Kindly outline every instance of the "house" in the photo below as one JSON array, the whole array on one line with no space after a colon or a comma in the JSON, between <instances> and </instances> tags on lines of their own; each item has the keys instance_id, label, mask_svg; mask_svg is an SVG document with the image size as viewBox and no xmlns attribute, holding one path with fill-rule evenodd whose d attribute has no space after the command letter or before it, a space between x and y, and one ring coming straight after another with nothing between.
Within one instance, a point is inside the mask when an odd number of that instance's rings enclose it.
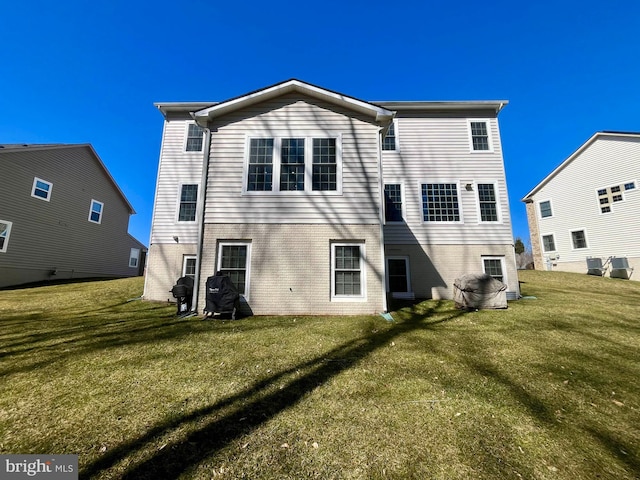
<instances>
[{"instance_id":1,"label":"house","mask_svg":"<svg viewBox=\"0 0 640 480\"><path fill-rule=\"evenodd\" d=\"M240 289L246 307L256 314L356 314L386 311L388 297L452 299L454 279L462 274L486 272L507 283L511 299L519 294L501 145L497 117L506 101L430 102L369 102L293 79L217 103L156 103L164 122L144 298L166 301L170 288L181 275L194 276L198 311L204 307L206 278L218 271L228 274Z\"/></svg>"},{"instance_id":2,"label":"house","mask_svg":"<svg viewBox=\"0 0 640 480\"><path fill-rule=\"evenodd\" d=\"M127 233L129 218L135 212L90 144L76 145L54 144L49 145L0 145L0 176L3 180L3 186L0 190L0 287L58 279L106 277L123 277L141 275L147 248Z\"/></svg>"},{"instance_id":3,"label":"house","mask_svg":"<svg viewBox=\"0 0 640 480\"><path fill-rule=\"evenodd\" d=\"M640 148L640 133L603 131L596 133L546 177L521 200L526 204L535 269L605 274L622 277L639 279L638 275L632 276L632 270L640 267Z\"/></svg>"}]
</instances>

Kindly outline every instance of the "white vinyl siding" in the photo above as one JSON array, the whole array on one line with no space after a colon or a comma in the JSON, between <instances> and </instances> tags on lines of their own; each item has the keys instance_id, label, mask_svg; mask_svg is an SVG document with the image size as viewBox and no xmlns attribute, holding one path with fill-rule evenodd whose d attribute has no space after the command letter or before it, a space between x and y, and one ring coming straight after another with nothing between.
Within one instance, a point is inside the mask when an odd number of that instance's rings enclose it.
<instances>
[{"instance_id":1,"label":"white vinyl siding","mask_svg":"<svg viewBox=\"0 0 640 480\"><path fill-rule=\"evenodd\" d=\"M380 199L379 180L379 127L349 111L336 111L335 106L316 101L309 103L304 96L291 94L228 115L211 125L213 130L205 212L205 223L273 223L322 224L327 223L378 224ZM278 140L288 138L305 138L306 162L312 162L309 157L313 152L312 139L336 139L337 159L336 190L313 190L312 163L306 163L305 192L285 191L247 192L248 149L251 138L273 138L276 146L274 152L273 188L279 189L280 181Z\"/></svg>"},{"instance_id":2,"label":"white vinyl siding","mask_svg":"<svg viewBox=\"0 0 640 480\"><path fill-rule=\"evenodd\" d=\"M396 183L401 179L404 185L403 223L387 222L384 227L384 244L436 244L456 245L469 244L500 245L513 243L506 182L497 119L491 118L486 120L493 150L481 152L470 152L469 144L470 140L468 118L461 111L450 116L440 113L416 112L399 112L395 120L398 131L402 132L402 152L382 151L384 183ZM460 222L423 222L422 184L440 182L457 184ZM500 222L483 222L479 211L477 190L474 186L478 183L494 183ZM468 191L466 184L473 186Z\"/></svg>"},{"instance_id":3,"label":"white vinyl siding","mask_svg":"<svg viewBox=\"0 0 640 480\"><path fill-rule=\"evenodd\" d=\"M533 195L532 199L536 204L551 199L553 216L541 220L541 233L554 232L556 251L559 257L557 263L560 270L563 263L574 263L586 267L585 256L605 258L612 256L629 257L640 257L640 216L640 191L635 180L640 178L640 138L608 134L599 136L578 151L573 158ZM582 248L573 248L572 232L579 230L585 231L588 252ZM635 188L625 189L625 184L634 183ZM613 201L615 195L622 195L622 201ZM608 211L602 214L602 207L608 207ZM616 185L621 191L613 191ZM600 203L603 198L607 203Z\"/></svg>"}]
</instances>

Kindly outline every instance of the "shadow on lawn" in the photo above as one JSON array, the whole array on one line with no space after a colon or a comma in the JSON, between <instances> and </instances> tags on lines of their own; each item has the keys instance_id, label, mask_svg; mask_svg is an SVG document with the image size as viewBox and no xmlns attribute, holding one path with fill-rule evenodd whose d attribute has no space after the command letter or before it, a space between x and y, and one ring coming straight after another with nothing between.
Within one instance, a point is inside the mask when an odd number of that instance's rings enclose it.
<instances>
[{"instance_id":1,"label":"shadow on lawn","mask_svg":"<svg viewBox=\"0 0 640 480\"><path fill-rule=\"evenodd\" d=\"M440 308L441 303L437 302L429 310L411 315L390 328L368 336L348 342L314 359L281 372L257 383L249 388L208 407L197 410L190 414L154 427L138 438L117 447L82 469L80 473L82 478L92 477L102 471L111 468L124 459L144 450L146 444L191 422L208 422L184 438L171 443L142 462L129 468L122 477L130 479L169 479L178 477L226 446L235 439L256 429L280 413L300 402L306 395L335 376L351 368L368 355L391 342L394 338L415 330L427 330L465 314L457 310L445 318L430 323L427 318ZM274 384L298 372L305 372L275 392Z\"/></svg>"}]
</instances>

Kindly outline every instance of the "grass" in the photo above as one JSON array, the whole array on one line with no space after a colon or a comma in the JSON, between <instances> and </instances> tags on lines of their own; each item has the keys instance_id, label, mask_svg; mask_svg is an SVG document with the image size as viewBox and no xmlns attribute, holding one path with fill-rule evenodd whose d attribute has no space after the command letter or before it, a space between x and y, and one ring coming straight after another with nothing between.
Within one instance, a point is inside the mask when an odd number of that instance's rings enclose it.
<instances>
[{"instance_id":1,"label":"grass","mask_svg":"<svg viewBox=\"0 0 640 480\"><path fill-rule=\"evenodd\" d=\"M141 294L142 280L130 279L0 291L0 453L78 453L81 478L175 478L468 479L634 479L640 477L640 282L549 272L521 272L522 294L537 297L510 303L508 311L458 312L451 302L428 301L394 312L394 324L376 316L340 317L254 317L232 322L176 319L174 306L131 300Z\"/></svg>"}]
</instances>

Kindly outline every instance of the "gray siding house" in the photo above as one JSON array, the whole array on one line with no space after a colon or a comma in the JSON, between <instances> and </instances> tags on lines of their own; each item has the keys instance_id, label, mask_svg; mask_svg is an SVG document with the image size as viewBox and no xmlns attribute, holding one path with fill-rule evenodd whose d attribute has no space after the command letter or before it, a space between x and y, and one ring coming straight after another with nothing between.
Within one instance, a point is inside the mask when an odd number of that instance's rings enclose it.
<instances>
[{"instance_id":1,"label":"gray siding house","mask_svg":"<svg viewBox=\"0 0 640 480\"><path fill-rule=\"evenodd\" d=\"M135 212L94 150L90 145L56 145L0 145L0 176L3 180L3 187L0 191L0 287L58 279L104 277L123 277L141 275L147 248L128 233L129 217Z\"/></svg>"},{"instance_id":2,"label":"gray siding house","mask_svg":"<svg viewBox=\"0 0 640 480\"><path fill-rule=\"evenodd\" d=\"M640 133L603 131L596 133L529 192L522 200L526 205L535 269L588 273L588 260L603 264L600 273L639 280L640 258L640 144ZM615 268L627 264L628 268Z\"/></svg>"},{"instance_id":3,"label":"gray siding house","mask_svg":"<svg viewBox=\"0 0 640 480\"><path fill-rule=\"evenodd\" d=\"M518 284L497 115L506 101L457 102L368 102L293 79L218 103L156 103L165 118L144 295L146 299L166 300L178 276L193 275L198 309L204 308L204 280L218 270L230 275L242 293L244 303L256 314L356 314L386 311L388 298L453 298L453 280L462 274L487 272L507 283L511 298L518 297Z\"/></svg>"}]
</instances>

